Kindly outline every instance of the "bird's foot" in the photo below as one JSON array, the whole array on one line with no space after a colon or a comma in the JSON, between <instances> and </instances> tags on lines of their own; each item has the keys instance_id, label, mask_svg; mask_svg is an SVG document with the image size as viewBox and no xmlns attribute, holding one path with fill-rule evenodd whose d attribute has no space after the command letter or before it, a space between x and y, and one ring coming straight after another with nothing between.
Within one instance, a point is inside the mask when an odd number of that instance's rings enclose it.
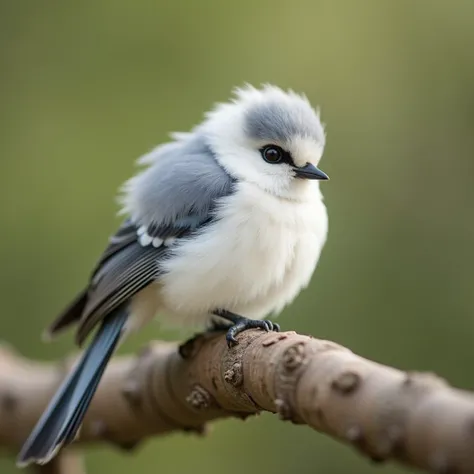
<instances>
[{"instance_id":1,"label":"bird's foot","mask_svg":"<svg viewBox=\"0 0 474 474\"><path fill-rule=\"evenodd\" d=\"M222 332L226 332L232 327L232 323L219 321L213 318L210 322L209 326L206 328L206 332L211 333Z\"/></svg>"},{"instance_id":2,"label":"bird's foot","mask_svg":"<svg viewBox=\"0 0 474 474\"><path fill-rule=\"evenodd\" d=\"M220 331L227 330L226 338L229 348L239 343L235 337L242 332L251 329L257 328L262 329L268 332L271 331L280 332L280 327L278 324L268 320L253 320L230 312L225 310L216 310L214 314L224 319L228 320L231 324L229 324L214 322L211 330L216 331Z\"/></svg>"}]
</instances>

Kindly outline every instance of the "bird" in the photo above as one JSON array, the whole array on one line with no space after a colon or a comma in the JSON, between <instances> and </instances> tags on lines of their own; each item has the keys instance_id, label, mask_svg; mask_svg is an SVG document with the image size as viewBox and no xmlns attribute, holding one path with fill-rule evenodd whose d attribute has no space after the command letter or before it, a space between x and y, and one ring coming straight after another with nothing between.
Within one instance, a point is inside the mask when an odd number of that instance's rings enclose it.
<instances>
[{"instance_id":1,"label":"bird","mask_svg":"<svg viewBox=\"0 0 474 474\"><path fill-rule=\"evenodd\" d=\"M156 317L162 323L181 328L202 327L208 324L225 327L229 348L238 343L238 334L251 328L278 332L279 325L266 318L271 314L278 315L309 283L327 239L328 215L318 181L330 179L318 166L325 147L326 136L319 109L313 108L306 95L267 84L256 87L247 84L234 89L228 101L214 104L199 123L186 132L171 133L169 141L159 145L139 158L137 174L123 184L118 195L123 222L110 238L84 289L48 327L45 334L49 339L76 325L75 342L81 347L91 333L96 332L81 357L64 380L20 450L16 465L46 464L65 446L74 441L109 360L123 339Z\"/></svg>"}]
</instances>

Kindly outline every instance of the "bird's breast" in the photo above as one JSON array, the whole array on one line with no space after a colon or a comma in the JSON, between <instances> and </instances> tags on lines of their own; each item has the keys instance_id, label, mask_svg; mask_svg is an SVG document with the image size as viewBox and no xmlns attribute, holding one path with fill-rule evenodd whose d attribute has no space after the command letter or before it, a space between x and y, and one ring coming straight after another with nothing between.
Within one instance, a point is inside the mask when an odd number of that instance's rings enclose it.
<instances>
[{"instance_id":1,"label":"bird's breast","mask_svg":"<svg viewBox=\"0 0 474 474\"><path fill-rule=\"evenodd\" d=\"M161 279L160 292L165 308L173 314L199 322L201 318L207 319L210 312L216 309L226 309L247 317L260 318L273 311L278 311L295 297L301 289L308 284L325 241L327 230L327 214L318 192L310 195L308 199L298 202L280 199L250 185L240 185L236 193L223 199L219 208L218 218L197 235L184 241L176 246L170 259L163 264L165 274Z\"/></svg>"}]
</instances>

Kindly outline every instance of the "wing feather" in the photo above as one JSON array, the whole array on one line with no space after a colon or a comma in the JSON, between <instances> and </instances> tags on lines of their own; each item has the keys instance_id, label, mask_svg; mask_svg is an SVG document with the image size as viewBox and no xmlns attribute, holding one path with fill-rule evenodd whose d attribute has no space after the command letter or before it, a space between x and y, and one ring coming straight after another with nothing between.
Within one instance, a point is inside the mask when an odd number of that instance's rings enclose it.
<instances>
[{"instance_id":1,"label":"wing feather","mask_svg":"<svg viewBox=\"0 0 474 474\"><path fill-rule=\"evenodd\" d=\"M234 180L218 165L212 152L201 136L192 140L188 135L186 140L171 147L161 149L159 159L155 161L150 158L150 168L131 180L129 211L140 210L137 214L124 221L115 234L109 239L109 243L92 272L88 286L59 316L49 327L49 332L53 334L77 322L76 340L80 345L96 325L108 314L158 278L160 274L160 262L170 254L170 248L164 243L158 247L143 244L156 237L163 241L171 237L178 239L199 231L215 219L216 204L222 198L234 192ZM143 226L151 239L139 239L138 230Z\"/></svg>"}]
</instances>

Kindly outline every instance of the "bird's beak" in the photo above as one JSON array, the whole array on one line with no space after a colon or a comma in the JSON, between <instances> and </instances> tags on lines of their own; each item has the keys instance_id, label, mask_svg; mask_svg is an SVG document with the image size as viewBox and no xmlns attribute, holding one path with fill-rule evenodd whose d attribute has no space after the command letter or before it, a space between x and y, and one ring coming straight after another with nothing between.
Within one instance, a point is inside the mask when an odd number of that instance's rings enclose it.
<instances>
[{"instance_id":1,"label":"bird's beak","mask_svg":"<svg viewBox=\"0 0 474 474\"><path fill-rule=\"evenodd\" d=\"M322 180L329 180L329 176L309 162L305 166L301 167L294 167L293 169L295 172L296 177L303 179Z\"/></svg>"}]
</instances>

